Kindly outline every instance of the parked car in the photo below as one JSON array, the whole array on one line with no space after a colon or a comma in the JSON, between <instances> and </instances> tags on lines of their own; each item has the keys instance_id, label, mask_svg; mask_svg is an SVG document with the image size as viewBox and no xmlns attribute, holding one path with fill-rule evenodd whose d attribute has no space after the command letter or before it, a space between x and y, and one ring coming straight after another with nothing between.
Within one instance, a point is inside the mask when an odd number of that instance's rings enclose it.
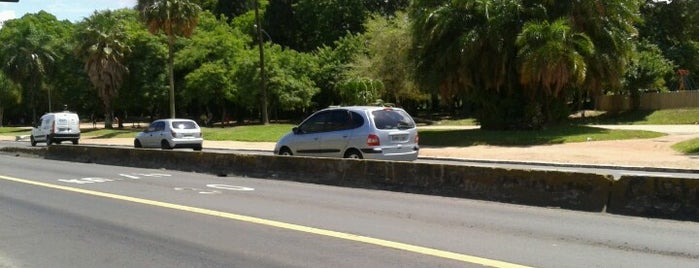
<instances>
[{"instance_id":1,"label":"parked car","mask_svg":"<svg viewBox=\"0 0 699 268\"><path fill-rule=\"evenodd\" d=\"M152 122L146 130L137 134L134 140L134 147L139 148L146 147L167 149L180 148L191 148L197 151L202 150L203 136L200 128L195 121L187 119L160 119Z\"/></svg>"},{"instance_id":2,"label":"parked car","mask_svg":"<svg viewBox=\"0 0 699 268\"><path fill-rule=\"evenodd\" d=\"M78 144L81 135L79 118L76 113L68 112L47 113L42 116L37 123L38 124L31 129L30 142L33 147L39 142L44 142L48 145L55 143L59 144L63 141L70 141L74 144Z\"/></svg>"},{"instance_id":3,"label":"parked car","mask_svg":"<svg viewBox=\"0 0 699 268\"><path fill-rule=\"evenodd\" d=\"M308 117L298 126L293 128L291 132L282 137L276 144L274 154L285 155L353 158L360 159L399 160L410 161L417 159L419 149L417 128L411 116L404 109L389 107L355 106L349 107L333 107L321 110Z\"/></svg>"}]
</instances>

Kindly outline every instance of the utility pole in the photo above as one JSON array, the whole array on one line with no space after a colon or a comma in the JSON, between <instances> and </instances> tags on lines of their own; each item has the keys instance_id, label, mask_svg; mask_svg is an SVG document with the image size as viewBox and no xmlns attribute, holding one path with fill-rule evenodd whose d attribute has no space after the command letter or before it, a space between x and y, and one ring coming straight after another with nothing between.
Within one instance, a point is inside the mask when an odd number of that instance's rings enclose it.
<instances>
[{"instance_id":1,"label":"utility pole","mask_svg":"<svg viewBox=\"0 0 699 268\"><path fill-rule=\"evenodd\" d=\"M259 5L258 0L253 0L254 2L255 12L256 28L258 40L260 59L260 92L261 90L260 104L261 116L262 124L266 125L270 123L269 122L267 107L267 99L266 76L264 60L264 48L263 43L262 28L260 23L259 12Z\"/></svg>"}]
</instances>

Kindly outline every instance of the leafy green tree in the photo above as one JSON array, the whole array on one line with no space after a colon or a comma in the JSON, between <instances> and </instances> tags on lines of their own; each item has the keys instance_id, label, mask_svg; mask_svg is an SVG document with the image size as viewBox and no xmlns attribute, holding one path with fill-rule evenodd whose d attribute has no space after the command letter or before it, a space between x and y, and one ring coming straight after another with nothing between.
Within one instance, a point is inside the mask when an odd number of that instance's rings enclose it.
<instances>
[{"instance_id":1,"label":"leafy green tree","mask_svg":"<svg viewBox=\"0 0 699 268\"><path fill-rule=\"evenodd\" d=\"M177 67L187 73L185 77L186 85L183 95L185 101L205 106L206 114L211 114L211 105L221 110L221 122L224 122L228 114L227 103L234 101L238 90L234 77L239 61L239 54L245 53L246 45L252 41L249 37L238 30L228 25L225 16L218 20L210 12L202 12L197 32L192 35L191 41L187 46L177 53L176 58Z\"/></svg>"},{"instance_id":2,"label":"leafy green tree","mask_svg":"<svg viewBox=\"0 0 699 268\"><path fill-rule=\"evenodd\" d=\"M21 86L32 111L32 124L37 118L37 111L38 93L42 90L45 81L52 68L56 58L52 40L59 34L63 32L60 24L53 15L42 11L36 14L28 14L19 19L6 21L0 31L0 41L3 45L0 51L0 58L4 59L3 71L13 81Z\"/></svg>"},{"instance_id":3,"label":"leafy green tree","mask_svg":"<svg viewBox=\"0 0 699 268\"><path fill-rule=\"evenodd\" d=\"M268 87L270 102L272 107L277 107L277 110L285 112L292 111L304 110L312 106L312 97L317 94L320 90L316 85L312 78L312 74L317 72L318 67L318 63L316 59L312 54L299 52L289 49L284 49L280 46L274 45L267 48L268 54Z\"/></svg>"},{"instance_id":4,"label":"leafy green tree","mask_svg":"<svg viewBox=\"0 0 699 268\"><path fill-rule=\"evenodd\" d=\"M278 44L302 52L309 52L325 45L330 46L335 42L349 33L353 34L362 33L364 29L363 24L368 17L369 13L362 1L352 0L270 0L265 12L265 17L261 23L273 41Z\"/></svg>"},{"instance_id":5,"label":"leafy green tree","mask_svg":"<svg viewBox=\"0 0 699 268\"><path fill-rule=\"evenodd\" d=\"M168 73L162 63L167 62L168 52L165 37L161 35L152 35L139 20L138 12L134 10L120 10L126 34L130 37L127 40L128 46L132 48L131 52L125 55L124 62L129 70L121 89L119 97L114 102L115 109L121 109L124 113L120 117L128 121L131 116L137 119L148 120L140 117L161 117L169 113L168 108Z\"/></svg>"},{"instance_id":6,"label":"leafy green tree","mask_svg":"<svg viewBox=\"0 0 699 268\"><path fill-rule=\"evenodd\" d=\"M339 92L343 102L342 105L369 105L376 104L381 101L380 97L381 93L384 89L384 85L381 81L368 78L352 78L341 81L338 85Z\"/></svg>"},{"instance_id":7,"label":"leafy green tree","mask_svg":"<svg viewBox=\"0 0 699 268\"><path fill-rule=\"evenodd\" d=\"M146 23L147 27L151 33L156 34L162 31L167 36L168 52L168 64L170 107L170 118L176 117L175 106L175 89L174 66L174 48L176 37L180 36L187 37L191 36L198 22L198 16L201 9L198 5L194 4L188 0L138 0L137 9L142 11L143 19Z\"/></svg>"},{"instance_id":8,"label":"leafy green tree","mask_svg":"<svg viewBox=\"0 0 699 268\"><path fill-rule=\"evenodd\" d=\"M678 69L682 69L689 70L690 76L699 77L699 33L699 1L684 0L660 1L646 0L641 9L641 13L643 17L643 22L638 24L640 36L642 40L646 40L658 46L665 58L673 62ZM674 72L666 76L665 80L674 84L671 89L677 89L679 84L678 77Z\"/></svg>"},{"instance_id":9,"label":"leafy green tree","mask_svg":"<svg viewBox=\"0 0 699 268\"><path fill-rule=\"evenodd\" d=\"M5 108L9 105L14 105L18 104L21 100L21 89L12 81L5 76L4 73L0 72L0 127L3 127L4 118L4 114Z\"/></svg>"},{"instance_id":10,"label":"leafy green tree","mask_svg":"<svg viewBox=\"0 0 699 268\"><path fill-rule=\"evenodd\" d=\"M112 128L112 119L113 109L112 105L113 99L119 95L119 90L123 83L124 77L128 70L123 62L126 54L130 52L131 48L128 45L127 37L124 26L121 22L122 18L112 11L108 10L100 12L96 12L79 24L78 37L81 42L76 49L76 53L85 63L85 70L88 75L92 85L96 88L104 106L105 128Z\"/></svg>"},{"instance_id":11,"label":"leafy green tree","mask_svg":"<svg viewBox=\"0 0 699 268\"><path fill-rule=\"evenodd\" d=\"M403 12L397 12L394 17L388 18L380 16L369 19L365 25L367 30L363 35L367 49L366 53L357 53L345 74L347 81L341 82L353 88L362 89L375 89L377 94L374 99L367 103L375 103L379 99L404 107L411 103L417 103L426 99L426 95L419 90L413 78L414 72L413 65L410 59L411 55L411 38L407 14ZM343 94L343 101L348 101L348 94Z\"/></svg>"},{"instance_id":12,"label":"leafy green tree","mask_svg":"<svg viewBox=\"0 0 699 268\"><path fill-rule=\"evenodd\" d=\"M624 80L625 90L631 97L633 110L640 108L640 97L642 92L663 91L667 91L665 77L673 73L673 63L664 57L661 50L657 46L646 41L642 41L637 46L637 51L631 61Z\"/></svg>"},{"instance_id":13,"label":"leafy green tree","mask_svg":"<svg viewBox=\"0 0 699 268\"><path fill-rule=\"evenodd\" d=\"M343 102L338 86L345 78L345 71L349 70L353 61L358 55L366 53L365 39L359 35L354 35L348 34L348 35L334 42L333 46L324 46L316 50L314 54L318 63L318 70L312 74L312 78L318 88L320 88L320 92L312 98L317 107L326 107L330 105L337 105Z\"/></svg>"}]
</instances>

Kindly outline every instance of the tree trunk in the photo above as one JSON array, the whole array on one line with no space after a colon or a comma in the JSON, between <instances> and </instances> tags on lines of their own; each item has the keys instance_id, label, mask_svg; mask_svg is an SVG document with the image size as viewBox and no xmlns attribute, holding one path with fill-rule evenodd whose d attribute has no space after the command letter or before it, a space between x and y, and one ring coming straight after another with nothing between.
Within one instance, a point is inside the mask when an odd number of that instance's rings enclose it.
<instances>
[{"instance_id":1,"label":"tree trunk","mask_svg":"<svg viewBox=\"0 0 699 268\"><path fill-rule=\"evenodd\" d=\"M174 44L175 38L173 34L168 37L168 64L169 86L169 92L170 114L170 118L176 118L175 105L175 96L174 73Z\"/></svg>"}]
</instances>

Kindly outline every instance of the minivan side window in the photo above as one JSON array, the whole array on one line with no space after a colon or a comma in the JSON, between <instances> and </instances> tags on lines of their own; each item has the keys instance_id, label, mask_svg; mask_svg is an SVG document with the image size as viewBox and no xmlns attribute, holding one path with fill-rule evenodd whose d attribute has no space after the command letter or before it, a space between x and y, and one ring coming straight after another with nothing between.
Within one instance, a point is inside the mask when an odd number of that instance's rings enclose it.
<instances>
[{"instance_id":1,"label":"minivan side window","mask_svg":"<svg viewBox=\"0 0 699 268\"><path fill-rule=\"evenodd\" d=\"M330 121L332 115L332 111L324 111L316 114L306 120L303 124L299 126L300 133L316 133L325 131L325 127L326 123Z\"/></svg>"}]
</instances>

